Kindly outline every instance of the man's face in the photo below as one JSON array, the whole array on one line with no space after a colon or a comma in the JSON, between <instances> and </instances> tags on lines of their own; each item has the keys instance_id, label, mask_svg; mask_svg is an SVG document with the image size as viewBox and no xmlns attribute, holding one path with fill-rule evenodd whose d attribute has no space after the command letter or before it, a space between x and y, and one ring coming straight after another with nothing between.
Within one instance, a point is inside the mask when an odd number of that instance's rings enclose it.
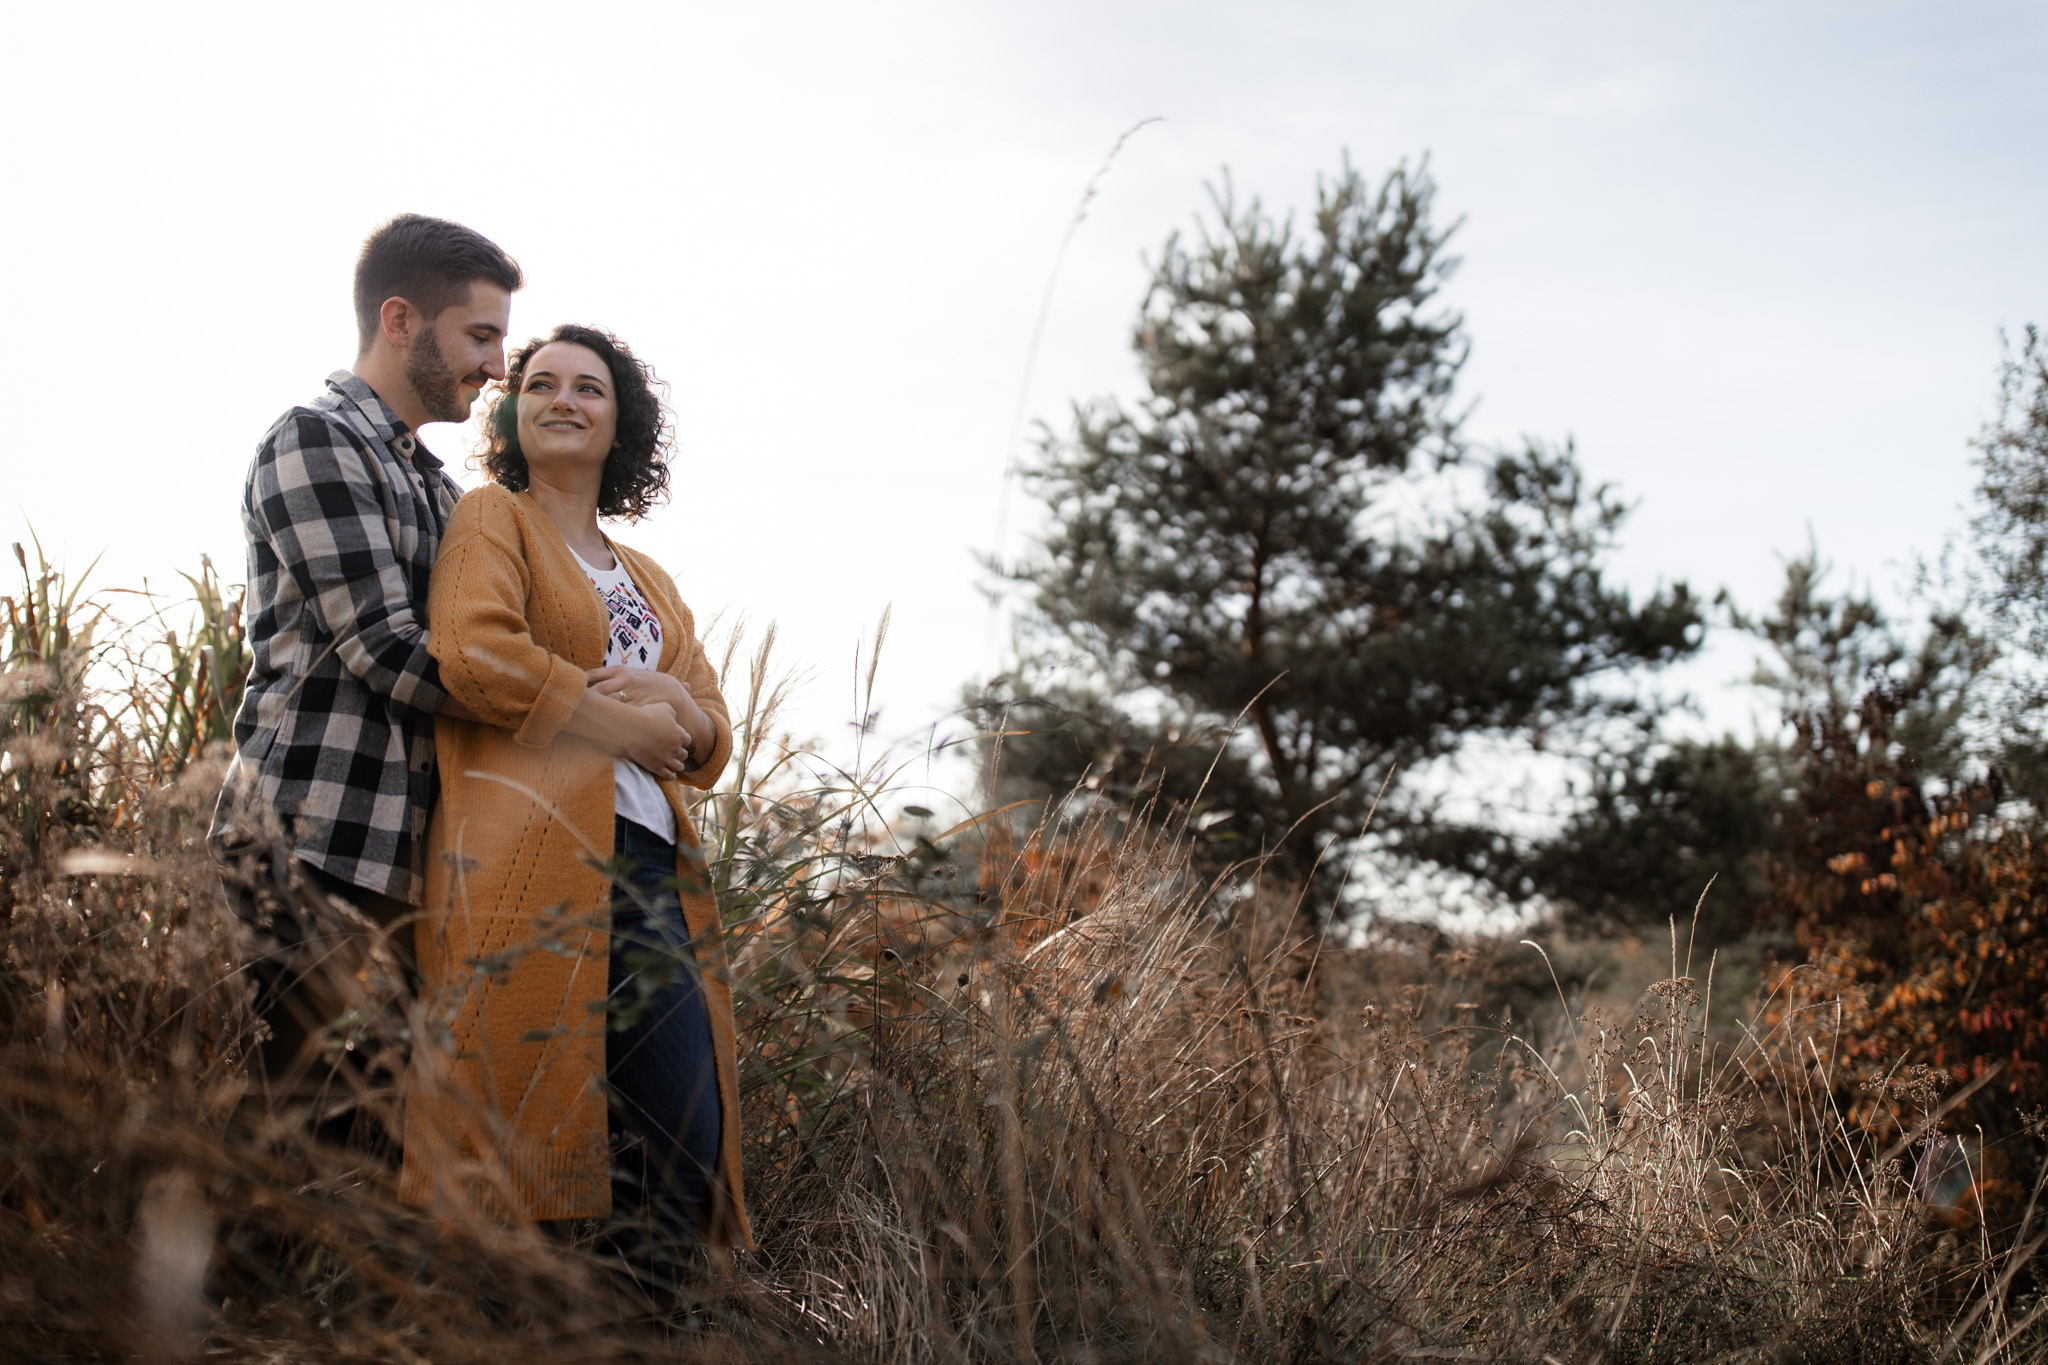
<instances>
[{"instance_id":1,"label":"man's face","mask_svg":"<svg viewBox=\"0 0 2048 1365\"><path fill-rule=\"evenodd\" d=\"M474 401L488 382L506 377L504 342L509 321L509 293L484 279L471 281L467 298L445 308L432 322L424 325L407 351L405 374L430 421L459 422L467 419Z\"/></svg>"}]
</instances>

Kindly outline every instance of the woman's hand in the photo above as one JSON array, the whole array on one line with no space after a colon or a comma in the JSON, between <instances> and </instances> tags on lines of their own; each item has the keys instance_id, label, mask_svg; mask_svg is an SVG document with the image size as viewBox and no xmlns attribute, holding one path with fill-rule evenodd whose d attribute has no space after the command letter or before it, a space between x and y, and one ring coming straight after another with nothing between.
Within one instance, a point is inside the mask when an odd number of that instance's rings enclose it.
<instances>
[{"instance_id":1,"label":"woman's hand","mask_svg":"<svg viewBox=\"0 0 2048 1365\"><path fill-rule=\"evenodd\" d=\"M611 665L586 671L586 679L592 691L637 706L665 704L688 733L691 747L708 754L717 742L716 726L680 680L664 672L620 665Z\"/></svg>"},{"instance_id":2,"label":"woman's hand","mask_svg":"<svg viewBox=\"0 0 2048 1365\"><path fill-rule=\"evenodd\" d=\"M612 757L631 761L662 781L682 775L690 763L692 736L677 719L673 708L664 701L637 706L587 687L575 712L563 726L566 731L590 740Z\"/></svg>"},{"instance_id":3,"label":"woman's hand","mask_svg":"<svg viewBox=\"0 0 2048 1365\"><path fill-rule=\"evenodd\" d=\"M628 705L628 719L623 726L621 752L617 755L635 763L658 779L671 779L681 775L688 761L692 736L678 721L672 708L663 701L644 705Z\"/></svg>"}]
</instances>

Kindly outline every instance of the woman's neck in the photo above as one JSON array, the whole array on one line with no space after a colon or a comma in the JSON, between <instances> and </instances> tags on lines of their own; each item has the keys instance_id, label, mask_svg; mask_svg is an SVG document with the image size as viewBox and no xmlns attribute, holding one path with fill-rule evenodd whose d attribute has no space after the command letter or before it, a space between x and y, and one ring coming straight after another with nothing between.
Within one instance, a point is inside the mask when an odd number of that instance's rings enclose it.
<instances>
[{"instance_id":1,"label":"woman's neck","mask_svg":"<svg viewBox=\"0 0 2048 1365\"><path fill-rule=\"evenodd\" d=\"M597 568L608 569L616 567L616 561L608 543L599 529L597 519L598 481L591 480L588 487L553 482L530 469L528 492L558 529L572 550L586 562Z\"/></svg>"}]
</instances>

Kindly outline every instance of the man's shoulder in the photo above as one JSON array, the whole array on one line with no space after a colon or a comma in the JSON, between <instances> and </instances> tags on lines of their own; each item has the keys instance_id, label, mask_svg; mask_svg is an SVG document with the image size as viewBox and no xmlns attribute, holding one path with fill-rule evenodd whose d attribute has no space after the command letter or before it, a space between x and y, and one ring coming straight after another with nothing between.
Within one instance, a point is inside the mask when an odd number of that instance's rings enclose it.
<instances>
[{"instance_id":1,"label":"man's shoulder","mask_svg":"<svg viewBox=\"0 0 2048 1365\"><path fill-rule=\"evenodd\" d=\"M384 445L383 435L363 409L361 395L351 391L359 387L368 392L362 381L348 371L336 371L328 377L325 387L312 397L285 410L268 428L259 447L259 456L288 448L324 447L349 447L366 453Z\"/></svg>"}]
</instances>

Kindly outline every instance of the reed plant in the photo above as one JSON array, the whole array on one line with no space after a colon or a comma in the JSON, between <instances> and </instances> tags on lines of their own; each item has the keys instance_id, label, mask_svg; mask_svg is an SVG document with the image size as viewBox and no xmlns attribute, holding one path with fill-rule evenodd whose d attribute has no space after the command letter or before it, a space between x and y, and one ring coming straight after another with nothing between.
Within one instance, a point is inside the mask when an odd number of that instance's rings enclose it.
<instances>
[{"instance_id":1,"label":"reed plant","mask_svg":"<svg viewBox=\"0 0 2048 1365\"><path fill-rule=\"evenodd\" d=\"M759 1251L694 1256L680 1297L645 1294L597 1234L404 1207L380 1158L250 1099L246 936L198 839L219 781L240 660L238 621L208 574L194 580L193 625L123 654L104 605L23 558L1 703L6 939L0 963L0 1342L21 1359L440 1360L1287 1361L2021 1361L2048 1353L2034 1268L2041 1217L1945 1219L1918 1175L1941 1143L1942 1098L1928 1094L1917 1130L1880 1141L1848 1119L1828 1050L1828 1002L1782 999L1732 1040L1707 1030L1713 965L1689 963L1674 925L1669 977L1612 1017L1563 1001L1547 1016L1502 1018L1490 993L1503 955L1541 949L1387 936L1345 947L1305 930L1291 889L1254 860L1219 878L1197 876L1178 817L1075 801L937 819L902 758L863 747L842 760L782 736L773 639L730 632L724 679L742 717L732 773L700 806L729 934L742 1052L746 1180ZM390 973L370 972L337 1047L400 1055L423 1020ZM343 1099L395 1132L397 1095L362 1080Z\"/></svg>"}]
</instances>

